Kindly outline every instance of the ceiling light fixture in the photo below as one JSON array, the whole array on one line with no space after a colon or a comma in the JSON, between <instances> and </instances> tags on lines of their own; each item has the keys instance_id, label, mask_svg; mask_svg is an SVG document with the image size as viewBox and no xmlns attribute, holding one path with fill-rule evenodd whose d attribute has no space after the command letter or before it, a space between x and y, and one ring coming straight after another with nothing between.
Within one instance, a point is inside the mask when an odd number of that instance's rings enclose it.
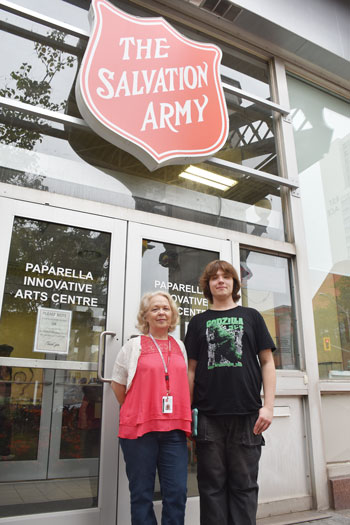
<instances>
[{"instance_id":1,"label":"ceiling light fixture","mask_svg":"<svg viewBox=\"0 0 350 525\"><path fill-rule=\"evenodd\" d=\"M196 166L190 165L179 176L186 179L213 187L222 191L226 191L237 183L237 181L231 179L208 171L203 169Z\"/></svg>"}]
</instances>

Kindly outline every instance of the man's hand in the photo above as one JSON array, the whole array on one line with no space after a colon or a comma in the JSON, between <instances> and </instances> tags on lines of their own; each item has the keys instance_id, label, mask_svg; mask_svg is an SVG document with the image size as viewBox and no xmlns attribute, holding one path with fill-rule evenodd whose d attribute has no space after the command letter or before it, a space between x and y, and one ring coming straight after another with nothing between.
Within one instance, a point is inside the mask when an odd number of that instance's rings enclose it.
<instances>
[{"instance_id":1,"label":"man's hand","mask_svg":"<svg viewBox=\"0 0 350 525\"><path fill-rule=\"evenodd\" d=\"M256 436L267 430L271 424L273 417L273 411L276 383L276 375L274 361L271 349L266 349L259 352L259 358L261 366L263 383L264 397L264 406L259 411L259 416L255 424L253 431Z\"/></svg>"},{"instance_id":2,"label":"man's hand","mask_svg":"<svg viewBox=\"0 0 350 525\"><path fill-rule=\"evenodd\" d=\"M259 416L256 422L253 431L254 435L258 435L268 429L271 424L273 417L273 409L263 406L259 411Z\"/></svg>"}]
</instances>

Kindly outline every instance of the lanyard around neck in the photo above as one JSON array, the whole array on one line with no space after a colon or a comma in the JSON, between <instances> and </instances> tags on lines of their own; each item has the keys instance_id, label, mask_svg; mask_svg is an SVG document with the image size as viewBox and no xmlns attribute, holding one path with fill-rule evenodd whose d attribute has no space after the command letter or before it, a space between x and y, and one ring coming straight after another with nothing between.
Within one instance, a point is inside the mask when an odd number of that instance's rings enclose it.
<instances>
[{"instance_id":1,"label":"lanyard around neck","mask_svg":"<svg viewBox=\"0 0 350 525\"><path fill-rule=\"evenodd\" d=\"M168 344L169 346L167 363L166 364L161 350L158 344L151 333L149 333L149 335L157 349L161 358L164 367L166 386L168 396L170 392L169 385L169 375L168 370L170 361L171 349L171 343L169 338L168 340Z\"/></svg>"}]
</instances>

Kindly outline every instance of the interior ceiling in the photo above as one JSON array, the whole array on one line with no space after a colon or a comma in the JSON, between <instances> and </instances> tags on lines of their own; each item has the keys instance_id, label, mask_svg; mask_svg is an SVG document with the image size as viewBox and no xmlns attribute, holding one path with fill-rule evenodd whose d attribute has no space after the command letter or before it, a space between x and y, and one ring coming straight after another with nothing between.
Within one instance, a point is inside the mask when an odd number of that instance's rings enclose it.
<instances>
[{"instance_id":1,"label":"interior ceiling","mask_svg":"<svg viewBox=\"0 0 350 525\"><path fill-rule=\"evenodd\" d=\"M224 193L211 187L196 183L180 178L179 174L185 169L187 165L169 165L149 172L137 158L106 141L97 135L74 128L68 128L68 139L71 146L79 156L89 163L113 171L119 171L132 176L142 177L157 181L211 194L222 196L231 200L253 204L270 194L280 195L279 188L265 182L261 182L248 176L213 166L203 165L205 169L237 180L237 184ZM274 139L271 133L271 116L259 111L258 107L253 104L248 108L230 106L230 133L227 143L215 156L235 163L237 152L241 160L246 159L264 158L264 166L253 165L258 169L274 174L278 173ZM75 99L74 91L72 89L68 102L68 114L73 115L79 115ZM255 127L259 127L254 120L266 123L264 134L259 136L259 132L252 127L251 121Z\"/></svg>"},{"instance_id":2,"label":"interior ceiling","mask_svg":"<svg viewBox=\"0 0 350 525\"><path fill-rule=\"evenodd\" d=\"M270 194L279 195L279 189L273 185L265 182L260 182L248 176L239 174L229 174L232 178L238 180L238 183L223 194L223 193L213 188L198 184L179 178L179 174L185 169L186 165L171 165L160 168L152 172L148 171L143 164L130 154L110 144L103 139L91 133L87 133L76 129L71 129L69 135L69 142L78 155L91 164L116 172L120 171L129 175L147 178L156 181L188 188L194 190L222 196L231 200L252 204L254 204L265 197ZM228 176L228 172L224 174L222 169L218 170L212 166L200 165L208 170ZM272 156L270 163L267 167L266 171L272 171L271 168L276 164L276 157Z\"/></svg>"}]
</instances>

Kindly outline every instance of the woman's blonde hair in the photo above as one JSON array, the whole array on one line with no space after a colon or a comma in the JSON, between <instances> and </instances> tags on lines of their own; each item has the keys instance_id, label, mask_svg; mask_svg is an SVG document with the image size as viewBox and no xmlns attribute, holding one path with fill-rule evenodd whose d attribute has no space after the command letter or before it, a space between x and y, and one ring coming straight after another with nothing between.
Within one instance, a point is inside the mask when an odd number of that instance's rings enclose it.
<instances>
[{"instance_id":1,"label":"woman's blonde hair","mask_svg":"<svg viewBox=\"0 0 350 525\"><path fill-rule=\"evenodd\" d=\"M171 323L168 329L168 332L172 332L175 328L178 322L179 318L178 308L177 308L176 304L170 295L166 292L160 291L150 292L143 295L140 302L139 311L138 311L136 328L140 330L144 334L149 334L149 324L145 319L148 312L151 299L156 296L160 296L164 297L168 300L171 311Z\"/></svg>"}]
</instances>

